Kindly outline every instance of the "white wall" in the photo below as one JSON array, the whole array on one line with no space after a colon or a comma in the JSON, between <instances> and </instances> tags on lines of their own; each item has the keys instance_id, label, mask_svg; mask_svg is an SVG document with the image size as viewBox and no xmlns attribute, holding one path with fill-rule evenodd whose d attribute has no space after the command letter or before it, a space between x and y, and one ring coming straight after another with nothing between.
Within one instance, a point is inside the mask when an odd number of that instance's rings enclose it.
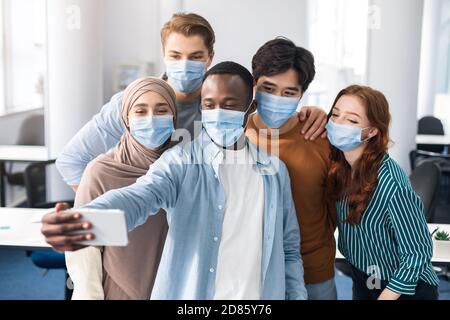
<instances>
[{"instance_id":1,"label":"white wall","mask_svg":"<svg viewBox=\"0 0 450 320\"><path fill-rule=\"evenodd\" d=\"M236 1L220 0L211 1L205 0L133 0L132 2L124 0L107 0L104 10L103 35L103 101L108 101L114 92L113 88L117 65L154 63L154 68L149 75L160 75L164 70L161 51L160 30L164 23L169 20L173 13L182 12L195 12L205 17L211 24L216 33L215 58L215 63L227 60L232 60L241 63L250 69L252 57L258 48L267 41L278 36L285 36L302 46L306 46L306 0L284 0L281 7L280 1L272 0L261 1L255 0Z\"/></svg>"},{"instance_id":2,"label":"white wall","mask_svg":"<svg viewBox=\"0 0 450 320\"><path fill-rule=\"evenodd\" d=\"M450 35L450 0L441 0L442 5L441 10L441 18L440 16L441 23L440 27L439 32L438 44L436 49L437 53L437 62L440 66L437 71L437 80L436 93L444 93L448 94L450 91L450 84L448 79L450 72Z\"/></svg>"},{"instance_id":3,"label":"white wall","mask_svg":"<svg viewBox=\"0 0 450 320\"><path fill-rule=\"evenodd\" d=\"M381 10L381 30L371 30L369 34L368 79L368 84L385 93L390 104L390 111L392 116L391 137L395 144L390 151L393 158L397 160L405 171L410 172L408 153L416 147L415 138L417 130L417 97L419 78L419 72L423 0L372 0L372 4L378 6Z\"/></svg>"},{"instance_id":4,"label":"white wall","mask_svg":"<svg viewBox=\"0 0 450 320\"><path fill-rule=\"evenodd\" d=\"M258 48L268 41L278 36L286 36L300 46L306 46L306 0L267 0L263 1L257 0L234 1L224 0L217 0L213 2L209 0L184 0L182 9L187 12L195 12L205 17L211 24L216 33L215 63L227 60L231 60L242 64L251 69L251 60Z\"/></svg>"},{"instance_id":5,"label":"white wall","mask_svg":"<svg viewBox=\"0 0 450 320\"><path fill-rule=\"evenodd\" d=\"M46 122L46 144L52 157L56 157L67 143L78 131L99 109L102 103L102 32L101 32L103 0L48 0L48 67L47 100L45 112ZM50 195L51 200L69 199L73 195L68 186L64 184L58 173L52 172L49 177Z\"/></svg>"},{"instance_id":6,"label":"white wall","mask_svg":"<svg viewBox=\"0 0 450 320\"><path fill-rule=\"evenodd\" d=\"M123 64L141 65L147 63L159 63L161 46L159 33L162 23L160 23L160 0L108 0L103 11L104 16L103 29L103 95L104 101L108 101L114 92L113 89L116 67ZM157 74L158 70L155 69L149 73Z\"/></svg>"}]
</instances>

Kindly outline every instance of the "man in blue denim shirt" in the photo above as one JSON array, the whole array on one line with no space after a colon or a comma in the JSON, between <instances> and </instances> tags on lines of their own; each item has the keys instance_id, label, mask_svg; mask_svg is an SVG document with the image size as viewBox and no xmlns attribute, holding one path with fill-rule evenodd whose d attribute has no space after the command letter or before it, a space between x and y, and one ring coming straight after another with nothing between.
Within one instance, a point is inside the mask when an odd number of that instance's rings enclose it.
<instances>
[{"instance_id":1,"label":"man in blue denim shirt","mask_svg":"<svg viewBox=\"0 0 450 320\"><path fill-rule=\"evenodd\" d=\"M152 294L152 299L307 299L303 276L303 267L299 249L300 235L287 170L282 161L259 150L245 138L243 130L249 114L255 110L257 104L252 101L253 78L245 68L235 63L227 62L213 67L206 75L202 91L202 121L205 130L191 143L168 150L151 167L148 173L131 186L109 192L88 204L86 208L112 208L125 210L129 230L145 222L150 212L156 213L160 208L166 209L169 225L169 231ZM238 163L227 166L227 158L238 157Z\"/></svg>"}]
</instances>

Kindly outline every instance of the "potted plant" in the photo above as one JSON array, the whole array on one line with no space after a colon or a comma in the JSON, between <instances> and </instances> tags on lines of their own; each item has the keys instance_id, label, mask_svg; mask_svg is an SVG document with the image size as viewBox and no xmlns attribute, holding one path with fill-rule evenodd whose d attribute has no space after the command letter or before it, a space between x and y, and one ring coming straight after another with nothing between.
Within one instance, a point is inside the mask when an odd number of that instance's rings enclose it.
<instances>
[{"instance_id":1,"label":"potted plant","mask_svg":"<svg viewBox=\"0 0 450 320\"><path fill-rule=\"evenodd\" d=\"M436 258L443 259L450 259L450 234L447 232L443 230L439 230L439 228L436 228L431 235L433 240L433 245L434 255Z\"/></svg>"}]
</instances>

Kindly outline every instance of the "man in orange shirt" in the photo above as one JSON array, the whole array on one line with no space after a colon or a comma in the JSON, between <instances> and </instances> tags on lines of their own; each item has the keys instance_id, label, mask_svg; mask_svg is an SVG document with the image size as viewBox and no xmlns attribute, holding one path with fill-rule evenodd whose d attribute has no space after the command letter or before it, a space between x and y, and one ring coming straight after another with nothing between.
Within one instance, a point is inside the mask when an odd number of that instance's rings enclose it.
<instances>
[{"instance_id":1,"label":"man in orange shirt","mask_svg":"<svg viewBox=\"0 0 450 320\"><path fill-rule=\"evenodd\" d=\"M335 243L334 237L335 219L332 210L328 210L325 189L330 162L329 156L330 148L328 141L324 139L311 140L299 134L303 130L304 124L299 121L297 110L300 100L315 76L314 57L309 51L296 45L287 39L277 38L266 43L257 52L253 58L252 67L255 80L256 101L258 102L257 113L253 114L247 124L247 135L252 142L272 153L277 155L287 166L291 180L291 186L301 233L301 252L303 259L306 285L309 299L314 300L336 300L337 296L334 278Z\"/></svg>"}]
</instances>

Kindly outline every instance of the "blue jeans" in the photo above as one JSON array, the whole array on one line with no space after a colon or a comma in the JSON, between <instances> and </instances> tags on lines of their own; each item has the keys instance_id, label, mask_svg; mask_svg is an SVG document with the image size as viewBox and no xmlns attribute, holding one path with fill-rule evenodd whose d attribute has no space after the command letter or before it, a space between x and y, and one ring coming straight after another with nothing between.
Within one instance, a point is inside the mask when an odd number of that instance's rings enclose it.
<instances>
[{"instance_id":1,"label":"blue jeans","mask_svg":"<svg viewBox=\"0 0 450 320\"><path fill-rule=\"evenodd\" d=\"M334 278L331 279L320 283L314 284L306 284L306 287L308 295L308 300L337 300L337 291Z\"/></svg>"}]
</instances>

